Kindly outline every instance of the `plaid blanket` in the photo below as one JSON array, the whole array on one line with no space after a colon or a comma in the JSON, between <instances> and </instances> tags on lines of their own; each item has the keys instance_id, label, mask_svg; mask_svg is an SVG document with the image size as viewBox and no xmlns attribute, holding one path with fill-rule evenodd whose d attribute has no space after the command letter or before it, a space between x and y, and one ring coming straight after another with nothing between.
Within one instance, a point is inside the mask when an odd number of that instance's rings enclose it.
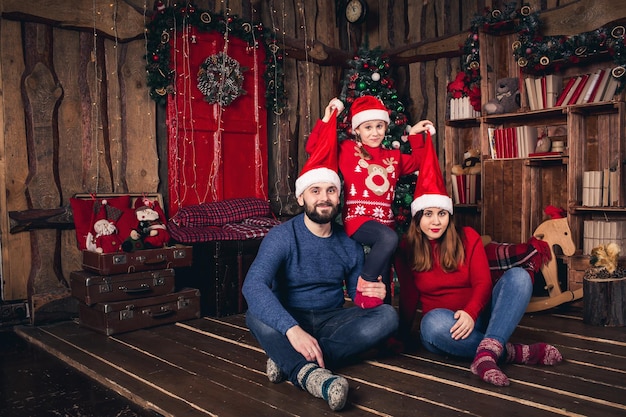
<instances>
[{"instance_id":1,"label":"plaid blanket","mask_svg":"<svg viewBox=\"0 0 626 417\"><path fill-rule=\"evenodd\" d=\"M269 202L255 198L240 198L188 206L180 208L168 223L168 228L173 240L179 243L196 243L219 240L242 240L263 238L272 227L281 222L271 217Z\"/></svg>"},{"instance_id":2,"label":"plaid blanket","mask_svg":"<svg viewBox=\"0 0 626 417\"><path fill-rule=\"evenodd\" d=\"M545 263L549 261L551 256L549 247L547 243L532 237L528 243L522 243L518 244L491 242L485 245L485 249L489 263L493 283L495 284L502 275L509 269L515 267L521 267L527 270L534 283L534 276Z\"/></svg>"}]
</instances>

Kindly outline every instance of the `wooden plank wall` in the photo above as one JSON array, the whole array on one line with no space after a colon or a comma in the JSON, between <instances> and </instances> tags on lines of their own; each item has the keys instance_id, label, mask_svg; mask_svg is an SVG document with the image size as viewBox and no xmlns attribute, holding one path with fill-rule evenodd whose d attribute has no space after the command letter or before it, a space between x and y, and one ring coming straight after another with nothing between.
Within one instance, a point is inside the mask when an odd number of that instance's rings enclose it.
<instances>
[{"instance_id":1,"label":"wooden plank wall","mask_svg":"<svg viewBox=\"0 0 626 417\"><path fill-rule=\"evenodd\" d=\"M67 295L69 271L81 268L73 230L40 230L11 234L7 212L65 207L72 195L79 192L158 192L167 182L162 146L165 142L162 118L148 94L145 77L143 22L152 10L153 0L139 0L82 2L78 9L61 2L26 2L18 0L4 0L0 7L0 85L2 93L0 147L0 225L2 252L2 300L35 300L42 305ZM358 45L366 41L371 48L393 49L425 40L438 40L467 30L474 15L502 3L489 0L464 1L446 0L415 1L369 0L370 18L363 26L349 27L330 0L258 0L226 1L203 0L194 2L199 8L239 15L249 20L258 15L264 25L275 29L279 45L289 38L304 42L320 42L334 51L346 51L349 57ZM290 216L298 210L293 196L294 182L305 159L304 145L310 131L329 99L340 93L341 65L320 64L287 55L283 63L288 106L281 115L273 114L270 126L270 199L276 214ZM427 117L437 124L437 148L443 152L447 83L460 68L459 57L447 57L396 66L394 77L412 123ZM577 0L532 0L536 7L554 8ZM325 51L312 48L306 53L324 58ZM45 97L37 93L33 87L44 86L48 89Z\"/></svg>"}]
</instances>

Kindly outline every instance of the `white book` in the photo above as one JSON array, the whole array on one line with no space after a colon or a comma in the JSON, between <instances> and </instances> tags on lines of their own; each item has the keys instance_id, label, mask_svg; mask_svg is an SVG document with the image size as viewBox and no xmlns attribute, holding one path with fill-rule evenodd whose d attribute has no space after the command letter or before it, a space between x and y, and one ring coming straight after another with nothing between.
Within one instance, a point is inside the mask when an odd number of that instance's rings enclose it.
<instances>
[{"instance_id":1,"label":"white book","mask_svg":"<svg viewBox=\"0 0 626 417\"><path fill-rule=\"evenodd\" d=\"M591 236L593 228L593 221L589 220L585 220L583 224L583 254L588 255L586 254L590 254L591 250L591 246L592 236Z\"/></svg>"},{"instance_id":2,"label":"white book","mask_svg":"<svg viewBox=\"0 0 626 417\"><path fill-rule=\"evenodd\" d=\"M575 81L571 88L569 90L563 101L563 105L568 105L571 98L578 87L578 86L582 81L583 77L582 76L578 76Z\"/></svg>"},{"instance_id":3,"label":"white book","mask_svg":"<svg viewBox=\"0 0 626 417\"><path fill-rule=\"evenodd\" d=\"M618 179L618 172L615 170L609 170L609 206L618 206L619 195L619 191L620 185ZM626 247L624 250L626 251Z\"/></svg>"},{"instance_id":4,"label":"white book","mask_svg":"<svg viewBox=\"0 0 626 417\"><path fill-rule=\"evenodd\" d=\"M602 101L611 101L613 98L615 94L616 90L618 86L618 80L611 75L611 76L607 77L609 78L603 97Z\"/></svg>"},{"instance_id":5,"label":"white book","mask_svg":"<svg viewBox=\"0 0 626 417\"><path fill-rule=\"evenodd\" d=\"M535 84L533 77L525 77L525 84L528 102L530 110L537 110L538 108Z\"/></svg>"},{"instance_id":6,"label":"white book","mask_svg":"<svg viewBox=\"0 0 626 417\"><path fill-rule=\"evenodd\" d=\"M577 104L581 104L588 103L591 95L598 81L600 74L600 70L598 70L591 75L582 92L578 99Z\"/></svg>"},{"instance_id":7,"label":"white book","mask_svg":"<svg viewBox=\"0 0 626 417\"><path fill-rule=\"evenodd\" d=\"M537 99L537 109L540 110L546 108L545 106L544 99L544 89L542 84L543 82L543 77L539 77L534 79L536 93Z\"/></svg>"},{"instance_id":8,"label":"white book","mask_svg":"<svg viewBox=\"0 0 626 417\"><path fill-rule=\"evenodd\" d=\"M583 186L582 199L582 205L588 207L592 205L591 202L591 178L592 174L591 171L584 171L583 174L583 181L582 188Z\"/></svg>"},{"instance_id":9,"label":"white book","mask_svg":"<svg viewBox=\"0 0 626 417\"><path fill-rule=\"evenodd\" d=\"M563 86L563 80L562 76L554 74L550 74L546 76L546 96L547 102L546 107L550 108L555 106L556 101L558 96L562 90Z\"/></svg>"},{"instance_id":10,"label":"white book","mask_svg":"<svg viewBox=\"0 0 626 417\"><path fill-rule=\"evenodd\" d=\"M453 194L454 203L459 205L460 201L458 186L457 179L455 174L451 174L451 179Z\"/></svg>"},{"instance_id":11,"label":"white book","mask_svg":"<svg viewBox=\"0 0 626 417\"><path fill-rule=\"evenodd\" d=\"M593 182L592 188L593 192L592 196L593 202L593 207L597 207L602 205L602 198L603 176L603 171L593 171Z\"/></svg>"},{"instance_id":12,"label":"white book","mask_svg":"<svg viewBox=\"0 0 626 417\"><path fill-rule=\"evenodd\" d=\"M606 168L603 171L602 192L602 203L601 205L605 207L609 206L609 178L610 180L609 174L609 170L610 169Z\"/></svg>"}]
</instances>

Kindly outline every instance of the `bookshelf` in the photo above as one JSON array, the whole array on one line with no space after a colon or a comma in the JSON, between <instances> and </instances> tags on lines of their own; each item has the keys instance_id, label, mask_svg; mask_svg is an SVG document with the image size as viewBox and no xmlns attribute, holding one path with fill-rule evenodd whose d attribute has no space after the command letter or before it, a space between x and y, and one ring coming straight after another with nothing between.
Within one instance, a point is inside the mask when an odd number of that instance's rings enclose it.
<instances>
[{"instance_id":1,"label":"bookshelf","mask_svg":"<svg viewBox=\"0 0 626 417\"><path fill-rule=\"evenodd\" d=\"M472 225L483 235L489 235L494 241L516 243L528 241L539 224L548 219L543 210L550 205L566 209L568 221L577 250L574 256L559 255L560 269L567 278L559 282L563 290L576 290L582 287L582 278L589 265L589 255L582 249L590 246L584 229L602 229L598 222L626 222L625 164L626 160L626 105L623 93L594 100L599 93L593 91L584 96L556 107L560 93L566 86L584 78L595 79L595 85L609 74L612 62L605 57L581 61L577 65L561 66L558 72L534 76L521 73L510 47L517 38L517 33L489 33L482 30L480 37L481 100L483 105L493 97L495 83L499 78L516 77L520 79L521 108L515 113L482 116L461 120L451 120L446 123L445 136L445 165L447 174L453 165L461 162L465 151L471 147L481 149L481 198L470 212L464 209L461 223ZM489 139L495 129L518 131L522 127L536 130L540 136L562 144L562 150L525 157L514 156L503 158L495 156ZM593 205L583 204L583 179L589 171L611 172L612 180L616 185L609 198ZM551 98L546 106L531 105L527 88L540 89L548 81L535 81L550 74L550 85L557 85L558 93L551 88ZM448 189L452 194L451 175L447 175ZM622 247L622 256L626 255L626 247ZM534 90L534 96L541 94L540 90Z\"/></svg>"}]
</instances>

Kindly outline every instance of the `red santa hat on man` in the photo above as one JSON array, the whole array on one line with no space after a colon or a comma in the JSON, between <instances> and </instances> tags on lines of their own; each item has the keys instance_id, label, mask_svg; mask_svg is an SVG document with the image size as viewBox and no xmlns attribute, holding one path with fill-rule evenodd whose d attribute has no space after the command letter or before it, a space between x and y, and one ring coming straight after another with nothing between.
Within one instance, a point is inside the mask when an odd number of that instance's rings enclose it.
<instances>
[{"instance_id":1,"label":"red santa hat on man","mask_svg":"<svg viewBox=\"0 0 626 417\"><path fill-rule=\"evenodd\" d=\"M389 112L383 103L379 98L369 95L365 95L355 99L350 108L352 130L354 131L358 126L365 122L375 120L382 120L389 124L390 122Z\"/></svg>"},{"instance_id":2,"label":"red santa hat on man","mask_svg":"<svg viewBox=\"0 0 626 417\"><path fill-rule=\"evenodd\" d=\"M448 196L436 153L431 138L430 133L427 133L425 143L424 154L417 181L414 195L414 199L411 205L411 212L413 217L419 211L432 207L444 209L453 215L453 206L452 199Z\"/></svg>"},{"instance_id":3,"label":"red santa hat on man","mask_svg":"<svg viewBox=\"0 0 626 417\"><path fill-rule=\"evenodd\" d=\"M343 108L343 103L336 99L331 104L334 108L330 120L324 124L320 131L315 148L309 158L306 162L295 184L296 187L295 192L296 197L300 197L305 190L312 185L318 183L331 183L339 189L341 188L341 181L338 174L338 166L337 115Z\"/></svg>"}]
</instances>

